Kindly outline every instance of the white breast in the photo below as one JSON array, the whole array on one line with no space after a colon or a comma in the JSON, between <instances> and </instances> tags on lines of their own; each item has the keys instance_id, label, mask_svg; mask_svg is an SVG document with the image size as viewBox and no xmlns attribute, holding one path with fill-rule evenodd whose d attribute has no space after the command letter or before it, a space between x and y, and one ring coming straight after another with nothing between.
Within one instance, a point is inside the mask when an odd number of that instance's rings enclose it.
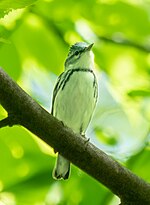
<instances>
[{"instance_id":1,"label":"white breast","mask_svg":"<svg viewBox=\"0 0 150 205\"><path fill-rule=\"evenodd\" d=\"M94 77L93 73L89 72L78 71L73 73L72 74L66 84L63 90L61 89L59 90L57 95L55 99L54 108L54 116L60 120L69 127L73 129L76 133L80 133L83 134L86 130L90 120L96 103L96 99L94 96L95 89L93 88Z\"/></svg>"}]
</instances>

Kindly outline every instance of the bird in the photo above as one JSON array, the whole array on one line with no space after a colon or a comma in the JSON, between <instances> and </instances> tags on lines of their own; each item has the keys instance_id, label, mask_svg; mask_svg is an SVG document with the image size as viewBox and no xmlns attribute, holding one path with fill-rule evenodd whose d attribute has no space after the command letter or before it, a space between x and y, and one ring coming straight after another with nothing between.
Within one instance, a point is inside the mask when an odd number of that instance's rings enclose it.
<instances>
[{"instance_id":1,"label":"bird","mask_svg":"<svg viewBox=\"0 0 150 205\"><path fill-rule=\"evenodd\" d=\"M81 135L81 136L85 137L85 131L86 131L90 121L97 102L98 92L97 80L93 70L94 66L94 55L92 51L93 43L89 44L85 42L77 42L70 47L67 58L66 58L64 66L64 72L60 74L58 78L55 86L53 91L52 104L51 114L59 120L65 125L70 128L76 133ZM63 156L58 152L58 156L56 162L53 172L53 178L57 180L64 179L64 180L69 178L70 168L70 161Z\"/></svg>"}]
</instances>

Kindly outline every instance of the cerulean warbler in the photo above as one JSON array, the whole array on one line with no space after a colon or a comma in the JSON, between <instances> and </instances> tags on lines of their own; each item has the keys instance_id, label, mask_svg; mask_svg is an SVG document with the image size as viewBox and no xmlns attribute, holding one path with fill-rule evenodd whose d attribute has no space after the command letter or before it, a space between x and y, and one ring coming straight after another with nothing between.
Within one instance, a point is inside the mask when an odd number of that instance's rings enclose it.
<instances>
[{"instance_id":1,"label":"cerulean warbler","mask_svg":"<svg viewBox=\"0 0 150 205\"><path fill-rule=\"evenodd\" d=\"M82 42L74 44L70 48L69 53L65 62L65 71L59 76L53 92L52 109L52 115L56 117L59 120L63 122L63 124L71 128L74 132L85 136L85 132L91 119L91 117L95 107L97 99L97 81L95 75L93 71L94 63L94 56L91 50L93 44L89 44ZM67 179L69 176L70 166L70 162L65 158L59 154L57 160L53 173L53 177L56 179Z\"/></svg>"}]
</instances>

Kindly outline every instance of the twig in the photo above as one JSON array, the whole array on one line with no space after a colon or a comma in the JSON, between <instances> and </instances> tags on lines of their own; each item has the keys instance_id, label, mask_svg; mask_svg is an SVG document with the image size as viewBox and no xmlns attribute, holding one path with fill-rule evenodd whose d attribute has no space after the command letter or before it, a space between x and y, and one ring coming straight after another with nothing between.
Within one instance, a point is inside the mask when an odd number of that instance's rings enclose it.
<instances>
[{"instance_id":1,"label":"twig","mask_svg":"<svg viewBox=\"0 0 150 205\"><path fill-rule=\"evenodd\" d=\"M106 42L111 43L122 46L126 46L135 48L147 53L149 53L150 51L150 45L141 45L132 41L131 41L127 39L118 37L119 38L115 37L117 38L110 38L103 36L99 36L99 39Z\"/></svg>"}]
</instances>

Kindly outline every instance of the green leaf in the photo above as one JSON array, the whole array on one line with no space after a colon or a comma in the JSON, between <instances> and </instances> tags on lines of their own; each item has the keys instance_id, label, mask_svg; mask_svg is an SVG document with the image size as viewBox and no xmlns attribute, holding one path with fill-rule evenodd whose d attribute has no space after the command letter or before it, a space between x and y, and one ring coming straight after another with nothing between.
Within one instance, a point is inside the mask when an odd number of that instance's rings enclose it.
<instances>
[{"instance_id":1,"label":"green leaf","mask_svg":"<svg viewBox=\"0 0 150 205\"><path fill-rule=\"evenodd\" d=\"M37 16L33 14L31 14L26 18L25 17L24 21L14 34L16 35L13 35L12 40L17 50L20 55L20 57L23 62L27 60L35 62L40 66L41 65L45 68L54 72L58 73L58 71L62 71L65 55L64 50L64 44L60 41L59 36L58 37L54 31L53 33L53 29L49 29L45 23ZM59 50L58 48L59 45ZM31 65L32 67L32 62Z\"/></svg>"},{"instance_id":2,"label":"green leaf","mask_svg":"<svg viewBox=\"0 0 150 205\"><path fill-rule=\"evenodd\" d=\"M0 66L14 79L18 79L19 75L20 76L22 68L20 58L16 49L15 45L11 42L4 44L1 45L0 50Z\"/></svg>"},{"instance_id":3,"label":"green leaf","mask_svg":"<svg viewBox=\"0 0 150 205\"><path fill-rule=\"evenodd\" d=\"M3 185L3 188L7 189L9 187L28 179L32 176L38 173L42 172L50 167L50 159L51 157L42 152L39 147L35 140L25 129L20 127L15 126L11 128L6 127L0 130L0 160L1 164L0 175L0 181ZM41 163L42 161L42 165L41 167ZM50 174L51 176L51 172L50 170ZM9 171L12 170L11 172Z\"/></svg>"},{"instance_id":4,"label":"green leaf","mask_svg":"<svg viewBox=\"0 0 150 205\"><path fill-rule=\"evenodd\" d=\"M13 9L23 8L27 6L29 6L36 2L38 0L19 0L21 1L15 0L1 0L0 3L0 17L2 17L7 14L7 13Z\"/></svg>"},{"instance_id":5,"label":"green leaf","mask_svg":"<svg viewBox=\"0 0 150 205\"><path fill-rule=\"evenodd\" d=\"M127 165L133 172L147 181L150 181L150 177L149 173L150 173L150 146L145 146L142 150L135 155L133 156L128 160Z\"/></svg>"},{"instance_id":6,"label":"green leaf","mask_svg":"<svg viewBox=\"0 0 150 205\"><path fill-rule=\"evenodd\" d=\"M138 89L140 90L133 90L128 92L128 95L131 97L150 97L150 90L142 90Z\"/></svg>"}]
</instances>

